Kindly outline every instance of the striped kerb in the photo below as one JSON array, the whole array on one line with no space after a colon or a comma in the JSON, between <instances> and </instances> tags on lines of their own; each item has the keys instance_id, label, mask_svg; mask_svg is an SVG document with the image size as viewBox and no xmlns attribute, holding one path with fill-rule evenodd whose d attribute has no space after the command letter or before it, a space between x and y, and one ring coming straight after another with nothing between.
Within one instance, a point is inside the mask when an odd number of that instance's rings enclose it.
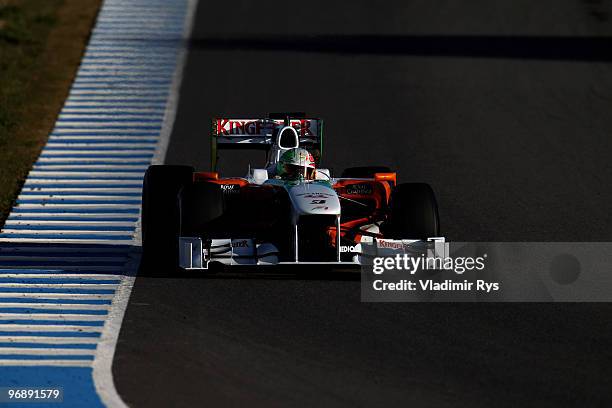
<instances>
[{"instance_id":1,"label":"striped kerb","mask_svg":"<svg viewBox=\"0 0 612 408\"><path fill-rule=\"evenodd\" d=\"M139 217L143 174L153 157L166 119L168 100L177 66L177 58L185 46L185 20L189 0L106 0L103 4L72 88L45 147L32 169L12 211L0 233L0 366L91 367L118 287L130 272L128 262ZM10 372L2 371L3 380L12 379Z\"/></svg>"}]
</instances>

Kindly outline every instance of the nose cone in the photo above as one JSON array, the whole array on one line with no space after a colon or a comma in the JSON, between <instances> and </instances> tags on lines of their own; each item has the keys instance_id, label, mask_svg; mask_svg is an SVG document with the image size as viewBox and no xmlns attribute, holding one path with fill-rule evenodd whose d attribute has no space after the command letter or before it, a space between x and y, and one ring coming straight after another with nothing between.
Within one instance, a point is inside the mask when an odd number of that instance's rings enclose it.
<instances>
[{"instance_id":1,"label":"nose cone","mask_svg":"<svg viewBox=\"0 0 612 408\"><path fill-rule=\"evenodd\" d=\"M341 208L337 193L326 183L311 182L313 183L301 183L290 188L288 192L293 206L296 212L300 215L314 215L318 214L325 215L339 215Z\"/></svg>"}]
</instances>

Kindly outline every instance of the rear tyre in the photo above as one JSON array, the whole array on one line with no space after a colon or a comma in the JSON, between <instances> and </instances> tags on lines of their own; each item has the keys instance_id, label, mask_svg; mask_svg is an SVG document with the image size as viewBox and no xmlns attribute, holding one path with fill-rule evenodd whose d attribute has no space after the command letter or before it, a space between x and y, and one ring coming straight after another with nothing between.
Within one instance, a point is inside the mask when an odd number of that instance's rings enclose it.
<instances>
[{"instance_id":1,"label":"rear tyre","mask_svg":"<svg viewBox=\"0 0 612 408\"><path fill-rule=\"evenodd\" d=\"M390 168L386 166L364 166L360 167L354 167L348 168L343 171L341 175L342 178L373 178L376 173L387 173L392 172Z\"/></svg>"},{"instance_id":2,"label":"rear tyre","mask_svg":"<svg viewBox=\"0 0 612 408\"><path fill-rule=\"evenodd\" d=\"M404 183L396 186L391 195L389 220L385 225L383 232L386 236L396 239L425 239L439 236L440 232L439 218L437 202L432 188L427 183Z\"/></svg>"},{"instance_id":3,"label":"rear tyre","mask_svg":"<svg viewBox=\"0 0 612 408\"><path fill-rule=\"evenodd\" d=\"M194 170L191 166L157 165L152 165L146 170L143 185L141 221L142 243L142 264L146 272L151 275L162 274L164 269L175 268L178 264L178 238L179 228L178 193L183 187L191 184Z\"/></svg>"}]
</instances>

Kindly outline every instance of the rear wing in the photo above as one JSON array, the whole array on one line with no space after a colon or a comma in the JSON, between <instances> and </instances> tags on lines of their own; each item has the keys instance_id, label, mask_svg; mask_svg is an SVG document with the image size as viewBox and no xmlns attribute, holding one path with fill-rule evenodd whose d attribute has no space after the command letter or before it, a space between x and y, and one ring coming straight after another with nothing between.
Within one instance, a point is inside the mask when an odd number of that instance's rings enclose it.
<instances>
[{"instance_id":1,"label":"rear wing","mask_svg":"<svg viewBox=\"0 0 612 408\"><path fill-rule=\"evenodd\" d=\"M268 149L276 143L275 139L278 133L287 123L296 129L299 137L300 147L318 150L319 156L322 152L323 132L323 120L316 118L285 119L259 118L242 119L238 118L214 118L212 122L211 153L211 168L215 171L218 158L218 149L229 149L233 148L242 149Z\"/></svg>"}]
</instances>

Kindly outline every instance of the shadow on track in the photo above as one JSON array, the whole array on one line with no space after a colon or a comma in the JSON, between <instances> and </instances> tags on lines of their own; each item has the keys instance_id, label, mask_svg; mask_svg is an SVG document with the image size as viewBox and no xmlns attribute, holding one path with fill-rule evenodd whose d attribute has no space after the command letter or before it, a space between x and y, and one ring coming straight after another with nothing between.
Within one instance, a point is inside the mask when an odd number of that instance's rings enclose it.
<instances>
[{"instance_id":1,"label":"shadow on track","mask_svg":"<svg viewBox=\"0 0 612 408\"><path fill-rule=\"evenodd\" d=\"M15 274L36 271L57 273L133 275L140 248L127 245L114 245L94 243L53 243L11 242L0 244L0 269L7 271L14 271Z\"/></svg>"},{"instance_id":2,"label":"shadow on track","mask_svg":"<svg viewBox=\"0 0 612 408\"><path fill-rule=\"evenodd\" d=\"M283 280L316 281L360 281L361 272L359 268L335 268L318 265L314 266L310 265L296 266L235 266L211 265L210 270L200 271L186 271L179 268L153 268L140 264L138 272L139 277L171 279L177 279L181 280L190 279L235 280ZM160 274L160 269L164 271Z\"/></svg>"},{"instance_id":3,"label":"shadow on track","mask_svg":"<svg viewBox=\"0 0 612 408\"><path fill-rule=\"evenodd\" d=\"M189 46L193 49L232 51L263 51L325 53L356 55L394 55L405 56L493 58L580 61L612 61L610 46L612 38L604 37L534 36L474 36L458 35L454 36L438 35L332 35L282 36L268 35L270 36L228 37L191 39Z\"/></svg>"}]
</instances>

